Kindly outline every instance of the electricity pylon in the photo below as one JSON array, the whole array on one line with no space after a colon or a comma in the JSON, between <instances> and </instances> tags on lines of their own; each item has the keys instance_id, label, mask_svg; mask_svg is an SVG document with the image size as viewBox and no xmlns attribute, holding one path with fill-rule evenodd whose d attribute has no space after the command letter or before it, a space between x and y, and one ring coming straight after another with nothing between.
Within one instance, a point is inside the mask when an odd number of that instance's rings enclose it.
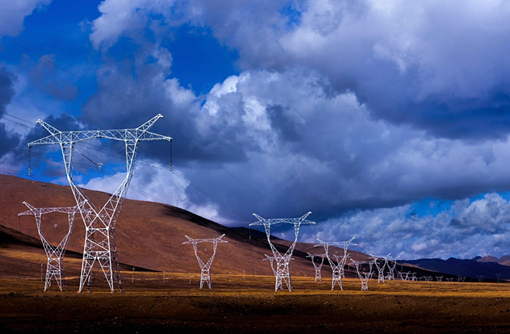
<instances>
[{"instance_id":1,"label":"electricity pylon","mask_svg":"<svg viewBox=\"0 0 510 334\"><path fill-rule=\"evenodd\" d=\"M393 260L388 262L388 266L389 272L388 270L387 280L394 280L395 278L395 270L397 265L397 261L398 261L400 255L395 259Z\"/></svg>"},{"instance_id":2,"label":"electricity pylon","mask_svg":"<svg viewBox=\"0 0 510 334\"><path fill-rule=\"evenodd\" d=\"M317 255L309 253L306 254L308 254L307 257L311 258L311 260L315 270L315 282L319 281L322 282L321 272L323 264L324 264L324 259L326 255L325 254ZM315 263L314 259L315 257L319 257L322 259L321 260L320 264Z\"/></svg>"},{"instance_id":3,"label":"electricity pylon","mask_svg":"<svg viewBox=\"0 0 510 334\"><path fill-rule=\"evenodd\" d=\"M283 288L283 282L285 282L289 291L292 291L291 280L289 265L298 237L301 224L314 224L316 223L305 219L312 213L309 212L298 218L288 218L266 219L254 213L253 215L260 221L249 224L249 226L258 225L263 225L265 230L268 243L273 254L275 265L275 267L272 266L276 278L275 291ZM284 254L281 254L272 243L270 237L270 231L271 225L277 224L280 223L286 223L294 225L294 231L295 237L293 242Z\"/></svg>"},{"instance_id":4,"label":"electricity pylon","mask_svg":"<svg viewBox=\"0 0 510 334\"><path fill-rule=\"evenodd\" d=\"M35 216L36 223L39 235L48 259L47 261L46 276L44 290L51 289L51 282L54 277L61 292L65 285L63 281L64 277L64 271L63 260L68 242L73 228L75 214L79 212L78 207L60 207L36 208L26 202L22 202L30 209L18 214L18 216L27 215L31 215ZM42 217L43 214L54 213L54 212L63 213L67 213L68 217L68 231L67 233L57 246L52 246L43 235L41 227Z\"/></svg>"},{"instance_id":5,"label":"electricity pylon","mask_svg":"<svg viewBox=\"0 0 510 334\"><path fill-rule=\"evenodd\" d=\"M391 253L386 256L380 257L375 257L375 256L371 254L371 256L374 260L374 263L378 271L378 283L382 282L383 284L384 282L384 277L385 279L384 273L384 269L387 265L388 267L388 258L391 254ZM383 259L385 261L381 264L379 264L378 261L379 259Z\"/></svg>"},{"instance_id":6,"label":"electricity pylon","mask_svg":"<svg viewBox=\"0 0 510 334\"><path fill-rule=\"evenodd\" d=\"M201 274L200 289L202 289L204 283L208 283L207 284L210 290L211 288L211 278L210 271L217 249L218 243L228 243L228 241L221 239L226 235L224 234L216 238L202 239L193 239L186 235L184 236L189 240L182 244L192 244L193 246L194 252L198 262L201 269ZM208 261L206 262L203 261L198 254L197 249L197 245L200 243L212 243L213 247L213 253Z\"/></svg>"},{"instance_id":7,"label":"electricity pylon","mask_svg":"<svg viewBox=\"0 0 510 334\"><path fill-rule=\"evenodd\" d=\"M98 262L104 274L111 291L114 292L114 282L118 284L120 291L122 291L118 261L118 257L114 232L123 201L132 178L138 146L141 141L167 140L171 142L173 138L148 131L158 119L162 118L161 113L134 129L96 130L74 131L61 131L41 120L36 121L48 131L51 135L29 143L29 149L33 146L59 144L61 149L68 181L85 225L86 231L79 290L81 293L85 283L89 280L94 263ZM75 183L73 175L74 144L98 138L120 141L125 142L126 160L126 176L117 189L100 209L95 206Z\"/></svg>"},{"instance_id":8,"label":"electricity pylon","mask_svg":"<svg viewBox=\"0 0 510 334\"><path fill-rule=\"evenodd\" d=\"M342 283L342 279L345 275L344 270L345 264L348 258L347 250L349 245L351 244L354 239L354 237L349 240L344 242L330 242L328 243L318 239L319 244L314 246L317 247L324 246L325 254L332 270L332 286L331 290L334 290L335 285L338 284L341 290L343 290ZM343 257L338 261L339 257L336 258L336 263L332 260L329 254L329 246L335 246L343 248Z\"/></svg>"},{"instance_id":9,"label":"electricity pylon","mask_svg":"<svg viewBox=\"0 0 510 334\"><path fill-rule=\"evenodd\" d=\"M357 274L361 282L361 291L368 291L368 282L371 277L373 273L372 270L372 266L375 261L355 261L351 259L352 264L354 264L356 268ZM360 272L360 266L366 264L370 265L369 266L369 272L363 271Z\"/></svg>"}]
</instances>

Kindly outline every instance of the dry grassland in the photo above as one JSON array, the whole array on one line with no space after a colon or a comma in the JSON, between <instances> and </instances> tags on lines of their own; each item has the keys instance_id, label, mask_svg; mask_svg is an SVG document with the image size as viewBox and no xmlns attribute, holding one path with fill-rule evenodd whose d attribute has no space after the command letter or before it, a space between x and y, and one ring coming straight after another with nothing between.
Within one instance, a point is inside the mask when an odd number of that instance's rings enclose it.
<instances>
[{"instance_id":1,"label":"dry grassland","mask_svg":"<svg viewBox=\"0 0 510 334\"><path fill-rule=\"evenodd\" d=\"M356 333L377 332L408 333L493 332L510 332L510 284L478 283L394 281L378 284L376 279L369 282L369 291L361 292L359 279L344 279L344 290L330 290L331 278L315 283L312 277L293 277L293 292L283 291L274 293L274 276L212 275L213 289L198 289L200 274L122 272L124 292L109 293L103 277L97 276L90 293L84 292L78 295L78 277L68 277L66 291L42 292L43 284L39 278L15 279L0 279L0 333L71 333L76 332L115 333L157 333L161 332L210 333L233 333L288 332L325 333L352 332Z\"/></svg>"}]
</instances>

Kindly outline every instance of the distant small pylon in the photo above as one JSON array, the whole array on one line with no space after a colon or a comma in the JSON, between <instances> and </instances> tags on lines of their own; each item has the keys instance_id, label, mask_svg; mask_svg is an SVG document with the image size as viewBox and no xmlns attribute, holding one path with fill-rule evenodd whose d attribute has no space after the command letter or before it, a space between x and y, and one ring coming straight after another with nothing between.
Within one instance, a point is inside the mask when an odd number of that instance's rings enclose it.
<instances>
[{"instance_id":1,"label":"distant small pylon","mask_svg":"<svg viewBox=\"0 0 510 334\"><path fill-rule=\"evenodd\" d=\"M347 253L348 246L351 244L354 239L354 237L349 240L344 242L331 242L327 243L319 239L316 240L320 243L314 247L324 247L325 253L329 263L332 270L332 285L331 290L334 290L335 285L338 284L341 290L343 290L342 279L345 275L344 270L345 264L349 256ZM343 251L343 255L340 260L340 256L334 255L336 258L336 264L331 258L329 254L329 247L331 246L342 247Z\"/></svg>"},{"instance_id":2,"label":"distant small pylon","mask_svg":"<svg viewBox=\"0 0 510 334\"><path fill-rule=\"evenodd\" d=\"M47 266L44 290L51 289L51 282L54 278L61 292L64 287L65 290L65 285L63 281L64 276L64 271L63 260L70 235L72 231L74 222L75 214L81 212L77 206L69 207L60 207L36 208L26 202L22 202L30 209L18 214L18 216L27 215L31 215L35 216L36 223L39 235L48 259L47 260ZM62 213L67 213L68 217L68 231L66 235L56 247L51 245L43 235L41 229L42 215L55 212Z\"/></svg>"},{"instance_id":3,"label":"distant small pylon","mask_svg":"<svg viewBox=\"0 0 510 334\"><path fill-rule=\"evenodd\" d=\"M249 224L249 226L256 225L263 225L266 233L267 240L273 254L273 258L266 255L267 259L271 261L272 268L276 278L275 287L275 292L283 288L284 281L289 291L292 291L291 278L289 264L298 239L299 232L301 224L314 224L316 223L305 219L312 213L309 212L298 218L286 218L266 219L254 213L253 215L260 221ZM273 224L286 223L294 225L294 241L284 254L281 254L276 248L271 241L271 234L270 229ZM273 268L273 260L275 265Z\"/></svg>"},{"instance_id":4,"label":"distant small pylon","mask_svg":"<svg viewBox=\"0 0 510 334\"><path fill-rule=\"evenodd\" d=\"M374 263L377 269L378 273L378 283L382 282L383 284L385 281L384 270L387 265L388 267L388 258L390 254L386 255L388 256L381 257L377 257L373 255L370 256L374 259ZM378 260L382 258L385 261L381 264L379 264Z\"/></svg>"},{"instance_id":5,"label":"distant small pylon","mask_svg":"<svg viewBox=\"0 0 510 334\"><path fill-rule=\"evenodd\" d=\"M356 271L359 278L361 282L361 291L368 291L368 282L371 277L373 273L372 270L372 265L375 263L375 259L374 261L355 261L351 259L351 263L355 265ZM370 265L369 266L369 271L367 272L363 270L360 271L360 267L366 264Z\"/></svg>"},{"instance_id":6,"label":"distant small pylon","mask_svg":"<svg viewBox=\"0 0 510 334\"><path fill-rule=\"evenodd\" d=\"M205 282L211 290L211 278L210 271L216 252L218 243L228 243L228 241L221 239L226 235L224 234L216 238L202 239L193 239L186 235L184 236L189 240L182 244L192 244L194 251L196 257L198 262L201 269L201 274L200 289L202 289ZM203 261L198 254L197 249L197 245L200 243L212 243L213 247L213 253L208 261L206 262Z\"/></svg>"},{"instance_id":7,"label":"distant small pylon","mask_svg":"<svg viewBox=\"0 0 510 334\"><path fill-rule=\"evenodd\" d=\"M321 254L319 255L308 253L307 257L311 258L311 260L315 270L315 282L319 281L322 282L321 271L322 271L322 267L324 263L324 259L326 256L326 254ZM315 257L320 257L321 259L320 265L319 263L318 265L314 260Z\"/></svg>"}]
</instances>

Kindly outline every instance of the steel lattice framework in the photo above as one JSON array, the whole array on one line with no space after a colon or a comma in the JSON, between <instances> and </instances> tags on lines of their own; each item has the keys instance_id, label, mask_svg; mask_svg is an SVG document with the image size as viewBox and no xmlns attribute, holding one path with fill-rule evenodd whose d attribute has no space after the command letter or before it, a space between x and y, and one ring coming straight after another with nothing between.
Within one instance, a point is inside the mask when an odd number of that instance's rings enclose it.
<instances>
[{"instance_id":1,"label":"steel lattice framework","mask_svg":"<svg viewBox=\"0 0 510 334\"><path fill-rule=\"evenodd\" d=\"M47 260L46 276L44 290L51 289L51 282L54 278L61 292L65 286L63 279L65 275L64 272L63 260L67 246L73 227L75 215L79 212L79 208L77 206L71 207L60 207L36 208L28 203L26 202L22 202L30 209L18 214L18 216L29 215L35 216L36 223L39 235L48 259ZM68 216L68 231L67 233L57 246L51 245L43 235L41 227L42 215L56 212L57 213L66 213Z\"/></svg>"},{"instance_id":2,"label":"steel lattice framework","mask_svg":"<svg viewBox=\"0 0 510 334\"><path fill-rule=\"evenodd\" d=\"M315 270L315 282L319 281L322 282L322 280L321 271L324 263L324 259L326 256L326 254L314 255L316 254L306 253L308 254L307 257L312 259L311 260ZM321 260L320 264L317 264L314 260L315 257L319 257L322 259Z\"/></svg>"},{"instance_id":3,"label":"steel lattice framework","mask_svg":"<svg viewBox=\"0 0 510 334\"><path fill-rule=\"evenodd\" d=\"M134 171L134 164L139 144L142 141L166 140L171 142L173 138L148 131L163 115L159 114L137 128L132 129L96 130L74 131L61 131L41 120L36 121L48 131L51 135L29 143L29 148L38 145L60 145L68 181L85 225L86 231L79 290L81 292L87 280L90 282L90 277L94 262L98 262L104 274L111 291L114 292L114 283L117 282L119 288L122 292L118 261L118 257L114 231L121 208ZM73 160L75 144L99 138L125 142L126 162L126 175L116 190L101 208L95 206L75 183L73 175Z\"/></svg>"},{"instance_id":4,"label":"steel lattice framework","mask_svg":"<svg viewBox=\"0 0 510 334\"><path fill-rule=\"evenodd\" d=\"M399 257L398 255L397 258L395 260L389 261L387 265L389 270L388 271L387 280L395 280L395 270L397 265L397 261ZM394 264L391 264L392 263Z\"/></svg>"},{"instance_id":5,"label":"steel lattice framework","mask_svg":"<svg viewBox=\"0 0 510 334\"><path fill-rule=\"evenodd\" d=\"M194 251L196 257L200 267L201 271L200 289L202 289L204 283L208 283L207 284L210 290L211 288L211 278L210 271L214 258L216 254L218 243L228 243L228 241L221 239L226 235L224 234L216 238L200 239L193 239L186 235L184 236L189 240L182 244L192 244ZM201 243L212 243L213 247L213 253L208 261L204 262L199 256L197 251L198 249L197 245Z\"/></svg>"},{"instance_id":6,"label":"steel lattice framework","mask_svg":"<svg viewBox=\"0 0 510 334\"><path fill-rule=\"evenodd\" d=\"M274 260L275 260L274 256L270 256L266 254L264 254L266 258L262 260L265 261L269 261L271 266L272 271L275 276L277 275L277 268L275 268L274 264ZM288 260L288 261L293 260L295 259L291 257Z\"/></svg>"},{"instance_id":7,"label":"steel lattice framework","mask_svg":"<svg viewBox=\"0 0 510 334\"><path fill-rule=\"evenodd\" d=\"M331 289L334 290L335 285L338 284L341 290L343 290L342 282L342 278L345 278L344 269L345 265L348 258L347 250L349 245L353 243L354 237L344 242L331 242L327 243L319 239L316 240L320 243L314 247L324 247L325 253L329 263L332 270L332 285ZM339 247L343 249L343 255L340 261L338 255L336 264L331 258L329 254L329 246L335 246Z\"/></svg>"},{"instance_id":8,"label":"steel lattice framework","mask_svg":"<svg viewBox=\"0 0 510 334\"><path fill-rule=\"evenodd\" d=\"M382 282L383 283L385 282L384 269L387 265L389 269L388 262L388 258L391 254L391 253L386 256L378 257L377 257L371 254L371 257L374 259L374 263L378 271L378 283ZM381 259L385 261L381 264L378 263L378 260Z\"/></svg>"},{"instance_id":9,"label":"steel lattice framework","mask_svg":"<svg viewBox=\"0 0 510 334\"><path fill-rule=\"evenodd\" d=\"M273 254L275 267L272 266L276 278L275 291L283 289L283 281L287 286L288 290L292 292L291 278L289 265L298 237L301 224L315 224L315 222L305 219L312 213L309 212L298 218L286 218L266 219L254 213L253 215L260 221L249 224L249 226L260 225L264 226L265 231L268 243ZM294 233L295 237L293 242L284 254L281 254L273 244L270 237L271 225L279 224L281 223L293 224L294 228Z\"/></svg>"},{"instance_id":10,"label":"steel lattice framework","mask_svg":"<svg viewBox=\"0 0 510 334\"><path fill-rule=\"evenodd\" d=\"M375 262L375 260L373 261L355 261L351 259L351 263L354 264L357 272L357 274L361 282L361 291L368 291L368 282L371 277L373 273L372 270L372 266ZM368 264L369 266L369 272L363 271L360 272L360 266L365 265L363 264Z\"/></svg>"}]
</instances>

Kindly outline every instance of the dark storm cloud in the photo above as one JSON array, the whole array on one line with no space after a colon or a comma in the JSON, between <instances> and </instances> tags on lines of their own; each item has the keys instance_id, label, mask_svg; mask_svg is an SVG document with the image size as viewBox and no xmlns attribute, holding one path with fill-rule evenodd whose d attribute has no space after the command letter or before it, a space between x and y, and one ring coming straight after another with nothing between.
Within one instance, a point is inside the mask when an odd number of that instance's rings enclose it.
<instances>
[{"instance_id":1,"label":"dark storm cloud","mask_svg":"<svg viewBox=\"0 0 510 334\"><path fill-rule=\"evenodd\" d=\"M5 108L7 104L9 104L14 94L13 82L15 78L11 73L7 72L4 66L0 62L0 118L4 117L3 116L2 112L5 112Z\"/></svg>"},{"instance_id":2,"label":"dark storm cloud","mask_svg":"<svg viewBox=\"0 0 510 334\"><path fill-rule=\"evenodd\" d=\"M270 118L272 127L281 135L284 141L297 141L300 137L300 133L304 131L298 123L299 115L293 115L290 110L278 105L267 106L268 117Z\"/></svg>"},{"instance_id":3,"label":"dark storm cloud","mask_svg":"<svg viewBox=\"0 0 510 334\"><path fill-rule=\"evenodd\" d=\"M20 136L15 134L9 134L6 130L5 125L0 123L0 158L6 154L13 151L17 148L20 143ZM17 159L17 156L13 157Z\"/></svg>"},{"instance_id":4,"label":"dark storm cloud","mask_svg":"<svg viewBox=\"0 0 510 334\"><path fill-rule=\"evenodd\" d=\"M11 102L11 100L14 95L13 81L15 80L15 76L8 72L2 64L0 64L0 119L4 117L4 113L7 105ZM6 129L4 124L0 124L0 157L18 147L20 140L20 135L13 133L9 134Z\"/></svg>"},{"instance_id":5,"label":"dark storm cloud","mask_svg":"<svg viewBox=\"0 0 510 334\"><path fill-rule=\"evenodd\" d=\"M242 140L249 146L249 141L244 138L243 128L234 127L231 123L237 121L231 117L242 118L243 107L242 100L234 94L223 97L222 102L231 110L230 117L208 117L200 113L200 101L193 92L180 86L178 79L164 77L162 68L156 63L147 61L144 57L144 52L140 52L142 59L133 64L126 60L104 66L99 73L100 85L102 89L88 100L82 111L81 121L91 129L110 129L135 128L144 123L159 113L165 117L157 121L150 131L173 137L172 150L176 163L184 164L195 161L210 161L212 156L215 161L236 161L245 160L244 145L239 144ZM139 152L140 156L154 158L163 163L168 163L168 156L161 151L168 153L168 148L164 149L160 143L152 143ZM208 123L206 133L199 128L199 119ZM132 73L133 65L136 73Z\"/></svg>"}]
</instances>

